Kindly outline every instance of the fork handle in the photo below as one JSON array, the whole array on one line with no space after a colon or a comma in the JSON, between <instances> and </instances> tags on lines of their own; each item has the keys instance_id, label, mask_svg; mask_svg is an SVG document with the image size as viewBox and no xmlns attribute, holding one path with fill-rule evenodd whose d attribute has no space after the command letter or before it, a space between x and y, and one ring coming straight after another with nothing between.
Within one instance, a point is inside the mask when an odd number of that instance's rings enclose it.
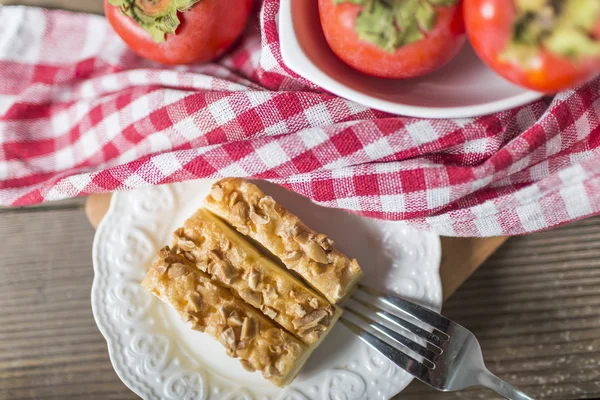
<instances>
[{"instance_id":1,"label":"fork handle","mask_svg":"<svg viewBox=\"0 0 600 400\"><path fill-rule=\"evenodd\" d=\"M536 400L515 387L504 381L493 374L486 369L486 370L479 374L478 379L478 383L483 386L501 395L510 400Z\"/></svg>"}]
</instances>

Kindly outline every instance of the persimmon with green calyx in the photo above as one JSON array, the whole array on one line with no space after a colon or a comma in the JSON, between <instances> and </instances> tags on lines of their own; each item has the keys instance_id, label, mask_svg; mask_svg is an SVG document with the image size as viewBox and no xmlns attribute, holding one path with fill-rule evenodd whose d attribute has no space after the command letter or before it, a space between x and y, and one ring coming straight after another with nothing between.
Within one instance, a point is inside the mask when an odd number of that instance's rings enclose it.
<instances>
[{"instance_id":1,"label":"persimmon with green calyx","mask_svg":"<svg viewBox=\"0 0 600 400\"><path fill-rule=\"evenodd\" d=\"M233 44L243 31L251 12L253 0L104 0L105 15L116 32L134 52L145 58L165 64L190 64L210 61L220 56Z\"/></svg>"},{"instance_id":2,"label":"persimmon with green calyx","mask_svg":"<svg viewBox=\"0 0 600 400\"><path fill-rule=\"evenodd\" d=\"M506 79L525 88L547 93L553 93L578 86L600 73L600 0L464 0L464 10L466 27L469 38L477 54L490 67Z\"/></svg>"},{"instance_id":3,"label":"persimmon with green calyx","mask_svg":"<svg viewBox=\"0 0 600 400\"><path fill-rule=\"evenodd\" d=\"M462 0L319 0L319 10L321 23L325 37L331 49L341 60L355 69L369 75L385 78L411 78L425 75L442 67L456 56L464 44L466 37L462 13Z\"/></svg>"}]
</instances>

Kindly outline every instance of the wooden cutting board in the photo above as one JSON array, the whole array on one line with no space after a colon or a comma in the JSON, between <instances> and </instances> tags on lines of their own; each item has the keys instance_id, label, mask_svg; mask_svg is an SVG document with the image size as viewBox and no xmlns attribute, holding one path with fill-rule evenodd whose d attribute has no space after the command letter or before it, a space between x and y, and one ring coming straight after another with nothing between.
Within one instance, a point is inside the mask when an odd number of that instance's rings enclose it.
<instances>
[{"instance_id":1,"label":"wooden cutting board","mask_svg":"<svg viewBox=\"0 0 600 400\"><path fill-rule=\"evenodd\" d=\"M460 238L442 237L442 259L440 269L443 291L444 301L495 251L509 238L505 237L481 238ZM110 204L111 194L99 194L88 197L85 208L87 216L92 226L96 228L106 213Z\"/></svg>"}]
</instances>

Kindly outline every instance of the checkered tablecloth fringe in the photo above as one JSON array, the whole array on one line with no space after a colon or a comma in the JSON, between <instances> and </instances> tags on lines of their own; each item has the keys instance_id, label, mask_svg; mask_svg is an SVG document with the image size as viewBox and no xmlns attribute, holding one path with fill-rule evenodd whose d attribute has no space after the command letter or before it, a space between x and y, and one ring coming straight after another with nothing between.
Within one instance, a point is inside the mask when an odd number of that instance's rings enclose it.
<instances>
[{"instance_id":1,"label":"checkered tablecloth fringe","mask_svg":"<svg viewBox=\"0 0 600 400\"><path fill-rule=\"evenodd\" d=\"M19 206L83 195L200 178L242 176L273 180L326 206L342 208L373 217L403 221L447 235L468 236L512 235L533 232L600 212L600 133L598 120L600 80L517 109L475 119L429 120L392 116L331 95L290 72L282 63L275 20L280 1L264 0L239 45L217 63L169 68L145 61L128 50L102 17L23 7L0 6L0 205Z\"/></svg>"}]
</instances>

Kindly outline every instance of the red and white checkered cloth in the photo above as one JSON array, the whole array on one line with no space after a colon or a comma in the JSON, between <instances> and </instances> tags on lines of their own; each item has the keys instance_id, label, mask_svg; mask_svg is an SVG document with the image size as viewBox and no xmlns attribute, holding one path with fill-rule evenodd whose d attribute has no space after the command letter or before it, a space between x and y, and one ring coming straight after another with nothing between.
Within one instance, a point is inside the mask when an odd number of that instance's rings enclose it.
<instances>
[{"instance_id":1,"label":"red and white checkered cloth","mask_svg":"<svg viewBox=\"0 0 600 400\"><path fill-rule=\"evenodd\" d=\"M265 0L258 19L248 28L240 45L217 63L170 69L141 59L128 50L102 17L22 7L0 7L0 204L17 206L87 194L120 190L205 177L246 176L273 180L326 206L342 208L380 218L405 221L446 235L469 236L513 235L539 230L600 212L600 80L525 107L481 118L453 120L429 120L397 117L338 98L294 75L281 61L275 20L280 1Z\"/></svg>"}]
</instances>

